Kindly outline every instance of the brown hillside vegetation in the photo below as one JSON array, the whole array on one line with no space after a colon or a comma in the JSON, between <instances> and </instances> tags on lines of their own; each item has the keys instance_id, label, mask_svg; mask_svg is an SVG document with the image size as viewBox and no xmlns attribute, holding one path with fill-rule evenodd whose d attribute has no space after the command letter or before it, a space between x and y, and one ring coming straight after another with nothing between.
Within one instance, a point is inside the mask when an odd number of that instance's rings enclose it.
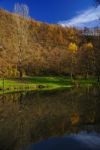
<instances>
[{"instance_id":1,"label":"brown hillside vegetation","mask_svg":"<svg viewBox=\"0 0 100 150\"><path fill-rule=\"evenodd\" d=\"M19 71L18 64L20 58L21 60L21 64L23 69L23 73L28 75L32 75L37 74L35 75L50 74L70 74L71 72L75 74L76 73L88 73L86 72L91 73L91 68L86 68L88 69L84 71L83 65L84 66L88 64L82 64L81 62L81 69L79 69L79 64L78 66L81 56L84 60L83 54L84 55L82 50L86 46L86 41L80 31L74 28L64 28L58 25L52 25L35 21L31 19L26 19L22 17L15 14L12 14L3 10L0 10L0 71L1 75L2 73L6 76L17 76L19 75ZM90 54L92 58L93 56L93 52L90 52ZM21 50L20 52L19 41L20 42ZM74 53L75 48L78 52ZM92 46L90 46L90 49L92 49ZM86 56L88 58L87 53Z\"/></svg>"}]
</instances>

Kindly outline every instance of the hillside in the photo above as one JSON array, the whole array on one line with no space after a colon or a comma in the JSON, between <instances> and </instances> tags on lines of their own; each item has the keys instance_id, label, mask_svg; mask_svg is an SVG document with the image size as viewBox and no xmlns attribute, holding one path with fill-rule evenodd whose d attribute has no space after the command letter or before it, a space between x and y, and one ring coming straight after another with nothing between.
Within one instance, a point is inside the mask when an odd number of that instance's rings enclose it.
<instances>
[{"instance_id":1,"label":"hillside","mask_svg":"<svg viewBox=\"0 0 100 150\"><path fill-rule=\"evenodd\" d=\"M45 72L45 73L48 71L57 73L63 71L63 65L59 67L60 63L65 64L66 58L67 60L67 55L68 51L67 50L68 44L72 41L78 42L77 41L77 32L79 32L75 29L64 28L57 25L51 25L44 23L38 22L30 19L30 20L27 19L25 20L28 25L28 27L26 32L28 39L27 44L28 45L24 44L24 39L22 44L24 56L23 54L23 60L24 72L29 73L35 74L39 74ZM6 68L6 74L14 75L14 74L18 73L17 70L18 59L19 53L19 46L18 42L19 38L18 33L18 25L17 21L19 17L22 22L23 18L5 11L4 10L0 10L0 66L2 69ZM28 65L29 66L31 67L29 69Z\"/></svg>"},{"instance_id":2,"label":"hillside","mask_svg":"<svg viewBox=\"0 0 100 150\"><path fill-rule=\"evenodd\" d=\"M29 75L58 74L70 74L71 72L76 73L91 73L91 62L87 62L88 58L89 59L88 55L94 54L92 52L91 54L87 52L86 56L86 46L87 41L91 42L91 40L84 37L84 35L78 30L74 28L65 28L58 25L44 23L33 20L28 18L24 18L15 14L12 14L6 11L2 10L0 10L0 74L9 77L13 76L14 77L19 76L20 70L21 70L23 74ZM72 53L75 48L78 50L74 60L73 62L72 60ZM90 65L89 69L87 68L87 64ZM91 43L90 42L90 47L91 47ZM87 48L88 50L88 46L87 44ZM77 57L77 62L76 60Z\"/></svg>"}]
</instances>

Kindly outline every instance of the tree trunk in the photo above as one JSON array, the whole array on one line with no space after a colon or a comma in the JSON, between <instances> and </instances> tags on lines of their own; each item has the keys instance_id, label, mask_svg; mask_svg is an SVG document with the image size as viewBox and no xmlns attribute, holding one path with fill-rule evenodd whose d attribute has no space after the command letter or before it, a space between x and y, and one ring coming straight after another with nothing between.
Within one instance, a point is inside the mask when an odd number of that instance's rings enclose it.
<instances>
[{"instance_id":1,"label":"tree trunk","mask_svg":"<svg viewBox=\"0 0 100 150\"><path fill-rule=\"evenodd\" d=\"M97 81L100 82L100 76L98 74L97 79Z\"/></svg>"},{"instance_id":2,"label":"tree trunk","mask_svg":"<svg viewBox=\"0 0 100 150\"><path fill-rule=\"evenodd\" d=\"M19 62L18 68L19 74L19 78L22 79L23 75L23 71L21 62Z\"/></svg>"},{"instance_id":3,"label":"tree trunk","mask_svg":"<svg viewBox=\"0 0 100 150\"><path fill-rule=\"evenodd\" d=\"M73 73L71 71L71 76L70 74L71 77L71 81L73 78Z\"/></svg>"},{"instance_id":4,"label":"tree trunk","mask_svg":"<svg viewBox=\"0 0 100 150\"><path fill-rule=\"evenodd\" d=\"M85 73L85 80L87 80L89 75L88 73L89 72Z\"/></svg>"},{"instance_id":5,"label":"tree trunk","mask_svg":"<svg viewBox=\"0 0 100 150\"><path fill-rule=\"evenodd\" d=\"M86 78L87 80L89 76L88 72L87 71Z\"/></svg>"},{"instance_id":6,"label":"tree trunk","mask_svg":"<svg viewBox=\"0 0 100 150\"><path fill-rule=\"evenodd\" d=\"M23 75L22 70L21 68L19 71L19 78L22 79Z\"/></svg>"},{"instance_id":7,"label":"tree trunk","mask_svg":"<svg viewBox=\"0 0 100 150\"><path fill-rule=\"evenodd\" d=\"M4 86L5 82L4 77L3 78L2 84L3 86L3 93L4 95L4 91L5 85Z\"/></svg>"}]
</instances>

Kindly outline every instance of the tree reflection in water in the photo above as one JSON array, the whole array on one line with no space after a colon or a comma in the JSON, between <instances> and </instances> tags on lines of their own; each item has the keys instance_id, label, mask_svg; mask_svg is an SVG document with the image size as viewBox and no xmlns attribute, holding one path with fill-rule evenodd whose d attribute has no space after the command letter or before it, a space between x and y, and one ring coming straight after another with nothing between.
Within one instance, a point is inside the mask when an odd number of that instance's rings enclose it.
<instances>
[{"instance_id":1,"label":"tree reflection in water","mask_svg":"<svg viewBox=\"0 0 100 150\"><path fill-rule=\"evenodd\" d=\"M100 132L100 109L100 102L99 98L100 94L100 89L97 87L93 87L89 88L80 88L74 89L74 88L63 90L56 91L42 92L34 92L20 93L0 95L0 150L19 150L26 147L31 143L47 139L48 138L53 136L57 137L65 134L69 135L73 133L78 133L81 131L94 131L98 133Z\"/></svg>"}]
</instances>

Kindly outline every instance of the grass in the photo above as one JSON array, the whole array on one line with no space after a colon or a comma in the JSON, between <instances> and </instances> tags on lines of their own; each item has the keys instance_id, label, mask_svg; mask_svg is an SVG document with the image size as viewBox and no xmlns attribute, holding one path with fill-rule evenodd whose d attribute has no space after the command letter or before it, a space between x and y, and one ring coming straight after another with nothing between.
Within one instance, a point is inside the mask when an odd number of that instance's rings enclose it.
<instances>
[{"instance_id":1,"label":"grass","mask_svg":"<svg viewBox=\"0 0 100 150\"><path fill-rule=\"evenodd\" d=\"M61 88L68 88L74 86L85 86L90 85L90 86L94 84L98 84L97 83L96 79L91 78L87 80L82 79L74 80L69 79L71 78L63 77L25 77L20 80L18 79L5 79L4 84L5 82L4 88L4 92L3 89L3 82L1 78L0 81L0 94L5 93L13 92L22 91L43 90L49 90Z\"/></svg>"}]
</instances>

